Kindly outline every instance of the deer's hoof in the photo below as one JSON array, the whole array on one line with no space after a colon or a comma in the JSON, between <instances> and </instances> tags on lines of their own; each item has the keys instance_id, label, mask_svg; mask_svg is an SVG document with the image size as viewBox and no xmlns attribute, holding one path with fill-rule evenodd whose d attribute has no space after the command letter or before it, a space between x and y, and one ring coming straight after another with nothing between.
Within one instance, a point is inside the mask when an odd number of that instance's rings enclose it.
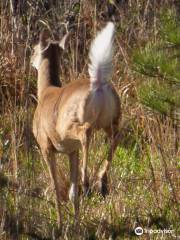
<instances>
[{"instance_id":1,"label":"deer's hoof","mask_svg":"<svg viewBox=\"0 0 180 240\"><path fill-rule=\"evenodd\" d=\"M89 182L88 181L84 184L83 185L83 194L85 197L89 197L91 193Z\"/></svg>"},{"instance_id":2,"label":"deer's hoof","mask_svg":"<svg viewBox=\"0 0 180 240\"><path fill-rule=\"evenodd\" d=\"M109 194L108 185L107 175L105 175L99 180L98 185L98 187L99 191L104 198Z\"/></svg>"}]
</instances>

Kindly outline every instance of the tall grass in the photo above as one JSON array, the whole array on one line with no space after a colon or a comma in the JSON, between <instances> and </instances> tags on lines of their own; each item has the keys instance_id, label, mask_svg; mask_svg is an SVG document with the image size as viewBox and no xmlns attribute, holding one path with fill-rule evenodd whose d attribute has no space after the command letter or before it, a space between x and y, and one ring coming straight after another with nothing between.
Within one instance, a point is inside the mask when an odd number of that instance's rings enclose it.
<instances>
[{"instance_id":1,"label":"tall grass","mask_svg":"<svg viewBox=\"0 0 180 240\"><path fill-rule=\"evenodd\" d=\"M63 204L64 225L60 239L135 239L134 229L137 225L147 229L174 229L173 235L143 235L143 239L178 239L179 233L178 215L179 187L179 157L177 139L177 130L170 118L166 118L143 107L139 99L138 87L145 78L133 71L133 54L135 49L145 46L149 39L156 39L160 24L160 12L164 7L172 8L178 11L178 5L169 0L155 1L85 1L39 1L0 1L0 8L0 138L0 239L55 239L57 235L56 214L54 200L54 194L49 183L49 178L46 167L42 161L40 152L33 138L31 130L33 113L36 105L36 73L30 66L30 57L33 45L38 39L39 32L43 28L49 28L55 38L62 37L66 30L65 26L72 30L72 35L62 59L61 70L61 81L65 84L87 74L88 56L88 51L90 44L96 33L109 19L116 22L114 69L112 80L118 91L121 98L123 119L121 124L122 140L116 152L110 173L110 194L105 200L96 193L96 174L102 162L107 157L107 145L102 133L95 134L92 141L89 160L90 178L93 190L90 198L80 197L80 225L78 233L73 225L73 210L70 202ZM59 155L59 168L65 172L68 186L69 182L69 167L66 157Z\"/></svg>"}]
</instances>

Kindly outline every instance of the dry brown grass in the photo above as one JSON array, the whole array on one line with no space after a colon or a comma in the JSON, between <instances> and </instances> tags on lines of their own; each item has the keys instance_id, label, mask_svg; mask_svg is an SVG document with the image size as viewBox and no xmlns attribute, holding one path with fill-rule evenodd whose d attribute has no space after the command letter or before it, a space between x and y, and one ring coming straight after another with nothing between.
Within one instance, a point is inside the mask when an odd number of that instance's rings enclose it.
<instances>
[{"instance_id":1,"label":"dry brown grass","mask_svg":"<svg viewBox=\"0 0 180 240\"><path fill-rule=\"evenodd\" d=\"M61 67L61 79L64 84L77 78L82 74L87 74L88 50L91 40L106 21L112 19L116 22L115 52L113 82L117 88L121 97L123 114L122 129L124 137L115 157L110 176L110 194L105 200L94 193L89 200L81 197L81 205L80 228L78 234L74 228L71 203L64 204L64 227L62 231L62 239L126 239L135 238L133 230L138 224L146 228L156 229L171 228L175 230L174 235L178 235L179 170L178 163L177 134L172 122L169 118L164 118L145 109L139 102L137 88L142 79L133 72L132 51L136 48L143 45L149 38L156 38L158 26L158 15L161 8L166 6L173 7L172 1L165 0L159 1L115 1L115 7L108 10L107 5L108 1L80 1L80 4L73 1L54 1L54 5L46 4L40 1L24 1L24 6L18 6L17 11L13 14L8 1L1 1L0 6L0 111L0 174L0 185L4 186L0 189L0 239L53 239L56 231L56 216L53 198L53 193L48 184L49 178L41 162L41 158L31 133L32 115L36 102L36 72L32 70L29 62L32 46L37 39L40 30L44 27L49 27L53 34L57 33L62 36L65 29L63 24L69 20L73 32L67 50L65 51ZM96 173L95 161L98 167L107 153L106 145L101 134L96 134L92 143L92 149L90 155L90 168ZM60 167L68 174L68 165L65 157L60 157ZM7 181L2 176L16 182L13 186ZM173 239L173 236L164 235L164 239ZM91 177L92 185L95 181L95 177ZM159 239L157 234L152 239ZM152 235L144 237L150 239Z\"/></svg>"}]
</instances>

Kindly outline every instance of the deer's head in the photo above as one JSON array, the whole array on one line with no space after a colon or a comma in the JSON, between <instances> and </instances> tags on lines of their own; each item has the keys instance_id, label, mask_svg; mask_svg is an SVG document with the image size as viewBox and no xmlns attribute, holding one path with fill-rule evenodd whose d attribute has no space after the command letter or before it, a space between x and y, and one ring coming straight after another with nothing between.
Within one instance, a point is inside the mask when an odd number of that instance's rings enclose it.
<instances>
[{"instance_id":1,"label":"deer's head","mask_svg":"<svg viewBox=\"0 0 180 240\"><path fill-rule=\"evenodd\" d=\"M63 50L65 49L65 45L67 38L69 35L69 33L68 33L59 41L55 41L51 40L50 36L50 32L47 30L43 30L40 34L39 43L34 47L34 51L31 58L31 62L32 66L36 68L38 70L40 67L43 60L43 59L48 58L46 59L50 58L54 59L54 62L59 63L59 60Z\"/></svg>"}]
</instances>

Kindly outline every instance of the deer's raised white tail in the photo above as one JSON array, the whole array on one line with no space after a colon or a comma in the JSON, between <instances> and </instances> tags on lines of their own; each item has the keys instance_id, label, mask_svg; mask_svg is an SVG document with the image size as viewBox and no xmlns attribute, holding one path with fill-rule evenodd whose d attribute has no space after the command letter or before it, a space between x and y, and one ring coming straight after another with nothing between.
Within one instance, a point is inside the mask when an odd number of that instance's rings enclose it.
<instances>
[{"instance_id":1,"label":"deer's raised white tail","mask_svg":"<svg viewBox=\"0 0 180 240\"><path fill-rule=\"evenodd\" d=\"M115 28L113 22L109 22L104 29L100 32L99 32L97 36L92 43L89 54L90 59L91 63L89 65L89 70L91 86L92 89L96 89L100 87L102 84L106 83L111 76L112 70L112 65L113 45L114 32Z\"/></svg>"}]
</instances>

